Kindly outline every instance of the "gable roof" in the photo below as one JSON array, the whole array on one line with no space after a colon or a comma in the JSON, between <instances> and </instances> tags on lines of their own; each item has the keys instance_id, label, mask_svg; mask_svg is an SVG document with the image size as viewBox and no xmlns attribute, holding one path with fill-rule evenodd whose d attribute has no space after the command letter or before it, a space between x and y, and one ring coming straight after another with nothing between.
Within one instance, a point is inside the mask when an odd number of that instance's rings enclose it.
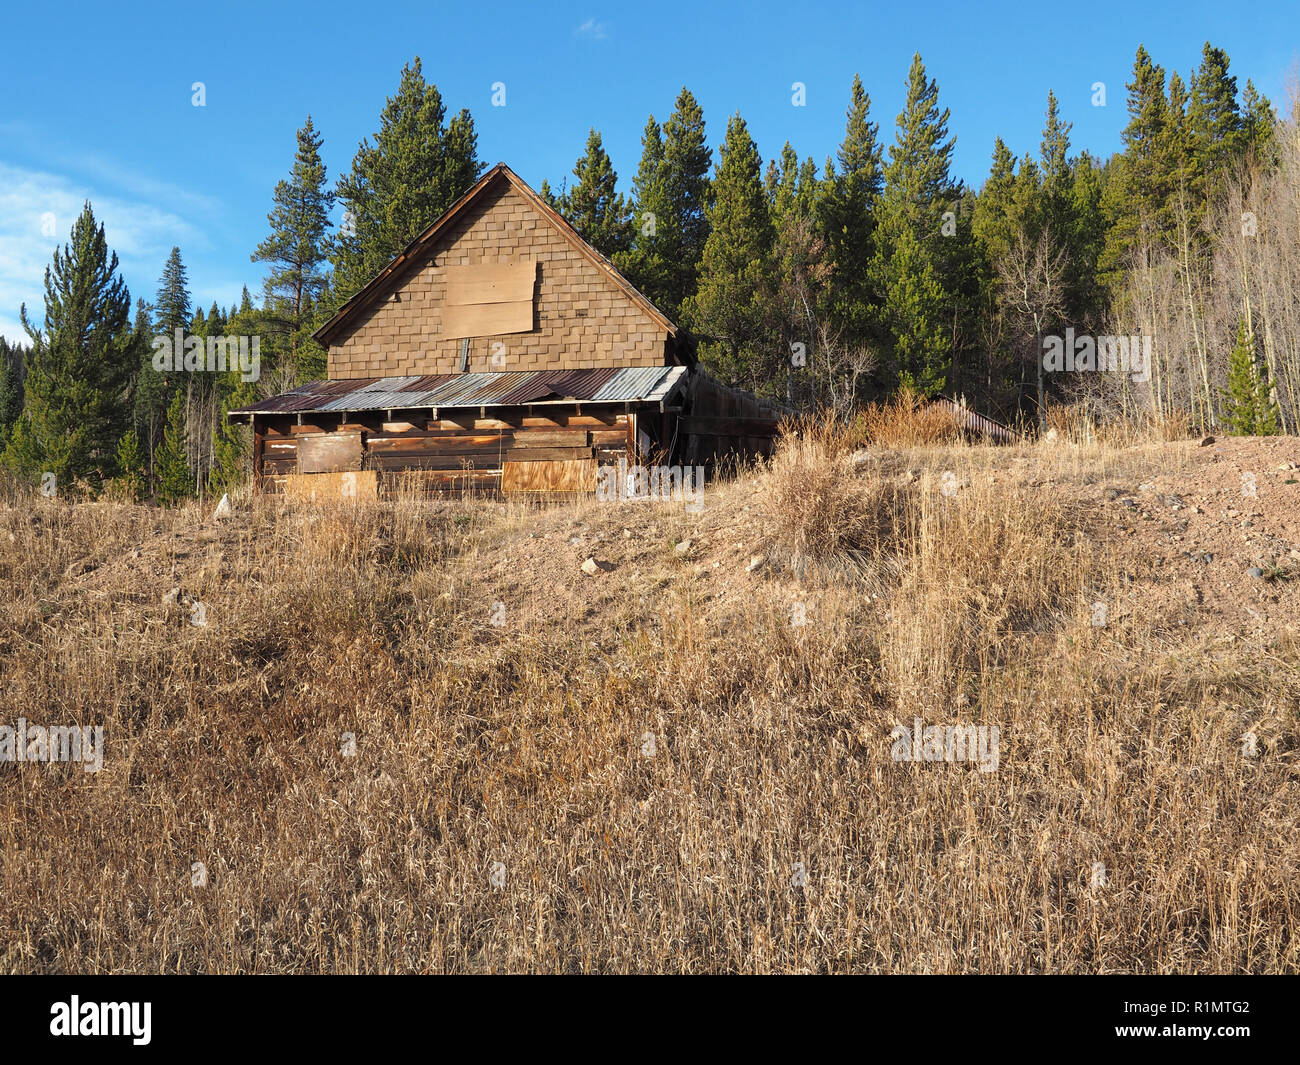
<instances>
[{"instance_id":1,"label":"gable roof","mask_svg":"<svg viewBox=\"0 0 1300 1065\"><path fill-rule=\"evenodd\" d=\"M399 285L408 271L423 260L424 254L442 232L493 184L503 180L524 196L537 211L552 224L565 239L668 333L671 338L676 336L677 328L659 309L621 274L608 259L585 241L571 225L502 161L489 170L367 284L342 305L335 315L313 334L316 340L327 347L332 339L363 310L373 305Z\"/></svg>"}]
</instances>

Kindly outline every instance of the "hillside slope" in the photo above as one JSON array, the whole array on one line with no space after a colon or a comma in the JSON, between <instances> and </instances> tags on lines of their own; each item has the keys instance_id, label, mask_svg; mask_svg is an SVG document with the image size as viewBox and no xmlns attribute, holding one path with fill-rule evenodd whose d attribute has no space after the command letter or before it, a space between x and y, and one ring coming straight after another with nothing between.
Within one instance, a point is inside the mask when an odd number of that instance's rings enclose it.
<instances>
[{"instance_id":1,"label":"hillside slope","mask_svg":"<svg viewBox=\"0 0 1300 1065\"><path fill-rule=\"evenodd\" d=\"M1064 445L833 453L795 441L770 466L708 488L698 516L676 505L583 503L545 508L467 501L305 511L263 500L222 522L203 512L18 498L0 507L0 723L103 724L104 768L0 763L0 968L13 971L1297 971L1300 953L1290 926L1300 900L1298 729L1300 702L1300 445L1286 438L1105 448ZM998 729L990 756L927 760L894 731L926 726Z\"/></svg>"}]
</instances>

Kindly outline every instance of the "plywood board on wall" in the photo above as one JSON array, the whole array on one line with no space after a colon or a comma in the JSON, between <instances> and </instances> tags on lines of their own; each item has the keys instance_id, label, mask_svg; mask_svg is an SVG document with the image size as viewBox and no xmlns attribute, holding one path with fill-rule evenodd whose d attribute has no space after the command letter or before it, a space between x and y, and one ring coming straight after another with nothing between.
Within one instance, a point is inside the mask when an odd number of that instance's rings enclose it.
<instances>
[{"instance_id":1,"label":"plywood board on wall","mask_svg":"<svg viewBox=\"0 0 1300 1065\"><path fill-rule=\"evenodd\" d=\"M356 502L373 501L378 498L378 475L375 470L364 471L290 475L285 478L283 491L288 498L305 502Z\"/></svg>"},{"instance_id":2,"label":"plywood board on wall","mask_svg":"<svg viewBox=\"0 0 1300 1065\"><path fill-rule=\"evenodd\" d=\"M298 442L298 472L302 474L318 474L360 470L362 463L362 434L358 432L337 432L303 435Z\"/></svg>"},{"instance_id":3,"label":"plywood board on wall","mask_svg":"<svg viewBox=\"0 0 1300 1065\"><path fill-rule=\"evenodd\" d=\"M579 460L537 461L506 461L503 466L502 479L502 492L595 492L597 480L597 465L594 459Z\"/></svg>"},{"instance_id":4,"label":"plywood board on wall","mask_svg":"<svg viewBox=\"0 0 1300 1065\"><path fill-rule=\"evenodd\" d=\"M531 301L536 273L536 260L513 263L454 264L446 266L447 302L458 305L520 302Z\"/></svg>"},{"instance_id":5,"label":"plywood board on wall","mask_svg":"<svg viewBox=\"0 0 1300 1065\"><path fill-rule=\"evenodd\" d=\"M446 267L446 293L442 310L442 336L458 339L531 331L533 327L533 297L538 264L533 260L510 264L490 263L461 265L453 264Z\"/></svg>"}]
</instances>

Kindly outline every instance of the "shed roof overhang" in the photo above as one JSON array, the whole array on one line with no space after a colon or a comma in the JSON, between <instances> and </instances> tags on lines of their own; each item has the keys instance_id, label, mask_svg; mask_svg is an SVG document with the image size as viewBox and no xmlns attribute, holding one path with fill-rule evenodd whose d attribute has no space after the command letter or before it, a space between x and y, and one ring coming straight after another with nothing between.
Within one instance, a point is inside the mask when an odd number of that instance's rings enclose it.
<instances>
[{"instance_id":1,"label":"shed roof overhang","mask_svg":"<svg viewBox=\"0 0 1300 1065\"><path fill-rule=\"evenodd\" d=\"M256 415L387 412L422 410L488 408L524 408L534 406L573 406L626 407L640 405L667 406L685 387L690 369L684 366L653 366L586 370L512 371L319 381L306 384L286 393L230 411L228 417L231 422L251 422Z\"/></svg>"}]
</instances>

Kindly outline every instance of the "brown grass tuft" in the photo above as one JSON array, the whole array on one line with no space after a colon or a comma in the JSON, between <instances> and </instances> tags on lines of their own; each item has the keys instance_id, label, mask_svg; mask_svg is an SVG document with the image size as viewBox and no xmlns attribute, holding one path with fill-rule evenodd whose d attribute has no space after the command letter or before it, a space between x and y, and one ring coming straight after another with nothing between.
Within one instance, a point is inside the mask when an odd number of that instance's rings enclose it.
<instances>
[{"instance_id":1,"label":"brown grass tuft","mask_svg":"<svg viewBox=\"0 0 1300 1065\"><path fill-rule=\"evenodd\" d=\"M873 446L897 448L923 447L959 443L961 439L960 429L946 412L928 406L924 396L903 388L888 401L868 405L859 417L864 439Z\"/></svg>"}]
</instances>

